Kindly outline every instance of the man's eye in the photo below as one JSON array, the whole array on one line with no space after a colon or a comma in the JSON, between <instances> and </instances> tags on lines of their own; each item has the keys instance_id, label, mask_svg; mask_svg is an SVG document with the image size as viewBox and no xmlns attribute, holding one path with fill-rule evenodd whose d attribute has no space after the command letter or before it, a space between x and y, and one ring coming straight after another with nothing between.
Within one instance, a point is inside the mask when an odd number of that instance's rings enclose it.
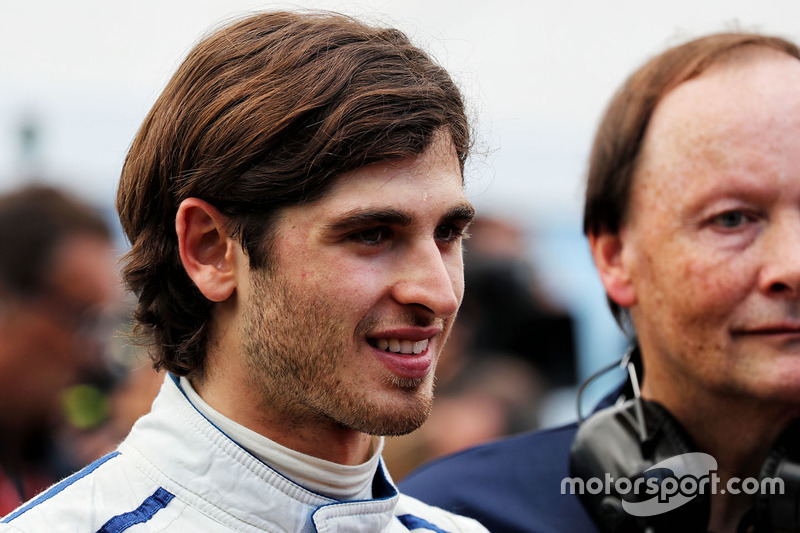
<instances>
[{"instance_id":1,"label":"man's eye","mask_svg":"<svg viewBox=\"0 0 800 533\"><path fill-rule=\"evenodd\" d=\"M437 240L445 242L450 242L464 236L464 230L459 226L452 224L444 224L437 227L434 235Z\"/></svg>"},{"instance_id":2,"label":"man's eye","mask_svg":"<svg viewBox=\"0 0 800 533\"><path fill-rule=\"evenodd\" d=\"M716 224L725 228L729 228L730 229L738 227L745 223L747 219L746 215L741 211L732 210L734 211L728 211L717 215L711 220Z\"/></svg>"},{"instance_id":3,"label":"man's eye","mask_svg":"<svg viewBox=\"0 0 800 533\"><path fill-rule=\"evenodd\" d=\"M366 229L349 235L349 240L362 244L370 246L375 246L382 243L392 236L389 229L384 227L377 227L375 228Z\"/></svg>"}]
</instances>

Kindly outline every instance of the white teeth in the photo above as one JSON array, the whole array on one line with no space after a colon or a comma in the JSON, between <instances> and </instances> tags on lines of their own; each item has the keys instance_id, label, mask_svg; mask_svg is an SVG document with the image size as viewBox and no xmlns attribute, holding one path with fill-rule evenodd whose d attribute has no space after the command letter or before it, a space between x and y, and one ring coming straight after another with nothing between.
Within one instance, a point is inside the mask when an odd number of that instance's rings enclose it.
<instances>
[{"instance_id":1,"label":"white teeth","mask_svg":"<svg viewBox=\"0 0 800 533\"><path fill-rule=\"evenodd\" d=\"M382 339L375 339L375 345L378 349L391 352L409 355L413 354L418 355L425 351L428 345L428 339L421 340L416 342L408 340L392 339Z\"/></svg>"}]
</instances>

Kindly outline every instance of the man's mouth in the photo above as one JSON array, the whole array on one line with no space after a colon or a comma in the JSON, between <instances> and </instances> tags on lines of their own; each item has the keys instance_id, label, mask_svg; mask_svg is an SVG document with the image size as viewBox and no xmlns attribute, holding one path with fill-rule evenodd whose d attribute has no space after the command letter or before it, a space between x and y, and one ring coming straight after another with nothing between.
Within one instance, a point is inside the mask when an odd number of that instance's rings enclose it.
<instances>
[{"instance_id":1,"label":"man's mouth","mask_svg":"<svg viewBox=\"0 0 800 533\"><path fill-rule=\"evenodd\" d=\"M800 336L800 327L794 323L788 323L786 324L774 324L738 329L732 331L732 337L735 339L749 339L770 342L790 343L796 347Z\"/></svg>"},{"instance_id":2,"label":"man's mouth","mask_svg":"<svg viewBox=\"0 0 800 533\"><path fill-rule=\"evenodd\" d=\"M800 324L793 322L791 323L784 323L766 324L758 326L736 329L733 330L734 335L775 335L796 334L800 334Z\"/></svg>"},{"instance_id":3,"label":"man's mouth","mask_svg":"<svg viewBox=\"0 0 800 533\"><path fill-rule=\"evenodd\" d=\"M409 355L418 355L423 353L428 347L429 339L425 339L418 341L413 341L404 339L388 338L368 338L368 343L380 350L395 353Z\"/></svg>"}]
</instances>

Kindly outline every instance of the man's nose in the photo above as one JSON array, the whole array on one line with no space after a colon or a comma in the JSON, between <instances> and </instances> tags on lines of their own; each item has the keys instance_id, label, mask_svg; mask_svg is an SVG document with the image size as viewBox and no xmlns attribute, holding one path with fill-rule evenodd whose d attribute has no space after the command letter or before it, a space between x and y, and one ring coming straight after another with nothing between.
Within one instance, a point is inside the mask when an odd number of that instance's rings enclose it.
<instances>
[{"instance_id":1,"label":"man's nose","mask_svg":"<svg viewBox=\"0 0 800 533\"><path fill-rule=\"evenodd\" d=\"M431 239L411 247L403 258L392 288L392 294L395 300L401 304L422 306L439 318L444 318L454 315L458 310L463 294L463 266L460 255L450 256L453 252L443 253L435 241Z\"/></svg>"},{"instance_id":2,"label":"man's nose","mask_svg":"<svg viewBox=\"0 0 800 533\"><path fill-rule=\"evenodd\" d=\"M792 298L800 298L800 211L790 220L784 220L779 223L774 223L766 240L767 246L762 252L763 265L760 274L759 284L762 291L773 296Z\"/></svg>"}]
</instances>

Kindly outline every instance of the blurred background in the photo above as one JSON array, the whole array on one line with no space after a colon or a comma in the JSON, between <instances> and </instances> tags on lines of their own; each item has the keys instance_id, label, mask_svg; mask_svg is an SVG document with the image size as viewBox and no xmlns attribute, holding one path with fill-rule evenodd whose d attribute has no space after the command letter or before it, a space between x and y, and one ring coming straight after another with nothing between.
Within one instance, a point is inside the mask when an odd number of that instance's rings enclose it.
<instances>
[{"instance_id":1,"label":"blurred background","mask_svg":"<svg viewBox=\"0 0 800 533\"><path fill-rule=\"evenodd\" d=\"M626 343L610 316L580 229L583 177L594 128L613 91L636 66L668 46L708 32L739 29L761 31L800 41L800 3L795 0L675 0L669 2L565 0L561 1L389 0L370 2L319 0L288 3L235 0L141 0L135 4L94 0L1 1L0 34L0 193L31 184L52 184L91 206L112 226L112 252L119 257L127 248L112 210L117 181L129 143L153 102L187 51L209 29L248 12L267 9L331 9L402 29L449 70L465 92L476 135L476 151L467 171L467 194L480 213L467 252L467 293L459 325L440 368L437 403L430 422L412 436L386 448L398 477L422 460L508 433L555 424L575 418L575 386L598 368L620 357ZM90 417L68 423L102 428L112 413L121 412L122 426L78 457L80 463L115 439L139 412L146 409L154 389L146 374L147 362L117 334L106 344L113 383L69 392L70 417ZM587 390L583 409L588 409L620 376L606 376ZM123 387L132 400L110 410L108 396ZM124 316L124 294L114 306Z\"/></svg>"}]
</instances>

